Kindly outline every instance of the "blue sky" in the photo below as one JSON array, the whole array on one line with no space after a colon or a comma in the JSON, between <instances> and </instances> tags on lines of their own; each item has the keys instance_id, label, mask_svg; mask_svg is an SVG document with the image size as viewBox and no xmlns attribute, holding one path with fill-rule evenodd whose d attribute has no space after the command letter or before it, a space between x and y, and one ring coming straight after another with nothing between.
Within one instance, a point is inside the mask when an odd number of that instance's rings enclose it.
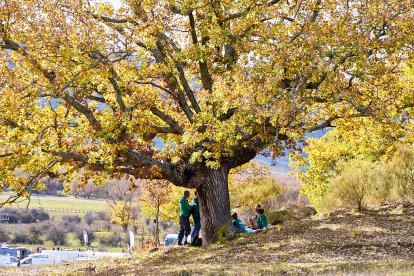
<instances>
[{"instance_id":1,"label":"blue sky","mask_svg":"<svg viewBox=\"0 0 414 276\"><path fill-rule=\"evenodd\" d=\"M121 0L111 0L107 1L110 2L115 8L119 8L121 4Z\"/></svg>"}]
</instances>

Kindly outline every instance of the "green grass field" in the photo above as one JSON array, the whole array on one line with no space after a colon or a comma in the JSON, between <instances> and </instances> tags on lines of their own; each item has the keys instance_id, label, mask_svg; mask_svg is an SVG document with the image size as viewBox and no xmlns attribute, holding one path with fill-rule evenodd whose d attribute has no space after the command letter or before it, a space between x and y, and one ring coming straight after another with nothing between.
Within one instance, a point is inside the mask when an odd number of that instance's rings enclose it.
<instances>
[{"instance_id":1,"label":"green grass field","mask_svg":"<svg viewBox=\"0 0 414 276\"><path fill-rule=\"evenodd\" d=\"M72 196L64 196L60 197L56 196L42 196L32 195L30 203L29 208L34 208L57 209L72 210L85 211L102 211L110 209L107 202L103 200L92 200L82 199L76 198ZM19 199L19 202L10 206L11 207L16 207L25 208L27 204L27 200L21 201ZM0 201L5 201L11 194L4 192L0 194Z\"/></svg>"}]
</instances>

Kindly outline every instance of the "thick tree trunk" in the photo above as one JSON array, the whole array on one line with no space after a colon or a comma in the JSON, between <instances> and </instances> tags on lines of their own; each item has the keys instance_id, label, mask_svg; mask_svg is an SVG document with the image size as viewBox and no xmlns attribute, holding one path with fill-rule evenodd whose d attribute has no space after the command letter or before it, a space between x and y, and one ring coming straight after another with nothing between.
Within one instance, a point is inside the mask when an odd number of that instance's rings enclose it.
<instances>
[{"instance_id":1,"label":"thick tree trunk","mask_svg":"<svg viewBox=\"0 0 414 276\"><path fill-rule=\"evenodd\" d=\"M223 166L216 170L208 170L202 184L197 187L197 190L200 204L201 226L201 231L203 240L203 244L210 244L216 242L218 237L218 230L221 229L227 231L231 225L230 203L229 199L228 182L228 178L229 170L228 166Z\"/></svg>"}]
</instances>

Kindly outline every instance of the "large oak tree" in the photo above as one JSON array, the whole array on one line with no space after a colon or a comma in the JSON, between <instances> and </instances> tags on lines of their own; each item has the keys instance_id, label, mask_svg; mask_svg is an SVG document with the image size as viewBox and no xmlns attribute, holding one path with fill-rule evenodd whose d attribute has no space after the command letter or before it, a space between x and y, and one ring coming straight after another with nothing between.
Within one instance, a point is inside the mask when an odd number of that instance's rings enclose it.
<instances>
[{"instance_id":1,"label":"large oak tree","mask_svg":"<svg viewBox=\"0 0 414 276\"><path fill-rule=\"evenodd\" d=\"M196 188L200 198L203 237L207 243L215 242L218 228L231 225L228 186L228 171L247 162L261 152L280 155L284 149L292 147L305 133L334 125L336 119L375 115L376 120L392 120L400 111L413 105L412 89L394 84L413 55L413 1L268 0L211 1L185 0L125 0L122 8L116 11L108 4L84 0L1 0L0 5L0 121L0 172L3 185L8 185L20 197L38 187L38 180L46 174L65 174L69 178L80 170L85 170L96 180L128 174L137 178L166 179L178 186ZM26 179L16 177L15 172L18 168L30 174ZM163 144L155 148L155 142Z\"/></svg>"}]
</instances>

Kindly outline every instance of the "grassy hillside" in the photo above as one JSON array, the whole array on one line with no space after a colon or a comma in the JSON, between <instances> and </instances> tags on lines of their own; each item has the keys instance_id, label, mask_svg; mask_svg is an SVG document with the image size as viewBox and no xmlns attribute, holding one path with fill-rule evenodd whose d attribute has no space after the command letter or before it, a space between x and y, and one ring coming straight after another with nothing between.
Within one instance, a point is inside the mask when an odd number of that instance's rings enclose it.
<instances>
[{"instance_id":1,"label":"grassy hillside","mask_svg":"<svg viewBox=\"0 0 414 276\"><path fill-rule=\"evenodd\" d=\"M29 270L8 269L3 272L9 275L63 275L67 274L78 275L260 275L309 273L350 272L368 272L376 276L379 272L406 275L414 275L414 205L405 203L387 205L375 210L362 214L356 214L340 211L323 217L288 221L281 225L277 225L259 234L244 234L234 240L205 248L178 247L162 248L153 253L146 253L128 260L99 261L28 269Z\"/></svg>"},{"instance_id":2,"label":"grassy hillside","mask_svg":"<svg viewBox=\"0 0 414 276\"><path fill-rule=\"evenodd\" d=\"M102 200L91 200L76 198L72 196L64 196L60 197L56 196L41 196L33 195L30 204L30 208L60 209L68 210L91 211L98 211L107 210L109 207L106 201ZM23 201L13 205L10 207L26 207L27 201ZM7 199L9 195L8 193L0 193L0 201L3 201Z\"/></svg>"}]
</instances>

